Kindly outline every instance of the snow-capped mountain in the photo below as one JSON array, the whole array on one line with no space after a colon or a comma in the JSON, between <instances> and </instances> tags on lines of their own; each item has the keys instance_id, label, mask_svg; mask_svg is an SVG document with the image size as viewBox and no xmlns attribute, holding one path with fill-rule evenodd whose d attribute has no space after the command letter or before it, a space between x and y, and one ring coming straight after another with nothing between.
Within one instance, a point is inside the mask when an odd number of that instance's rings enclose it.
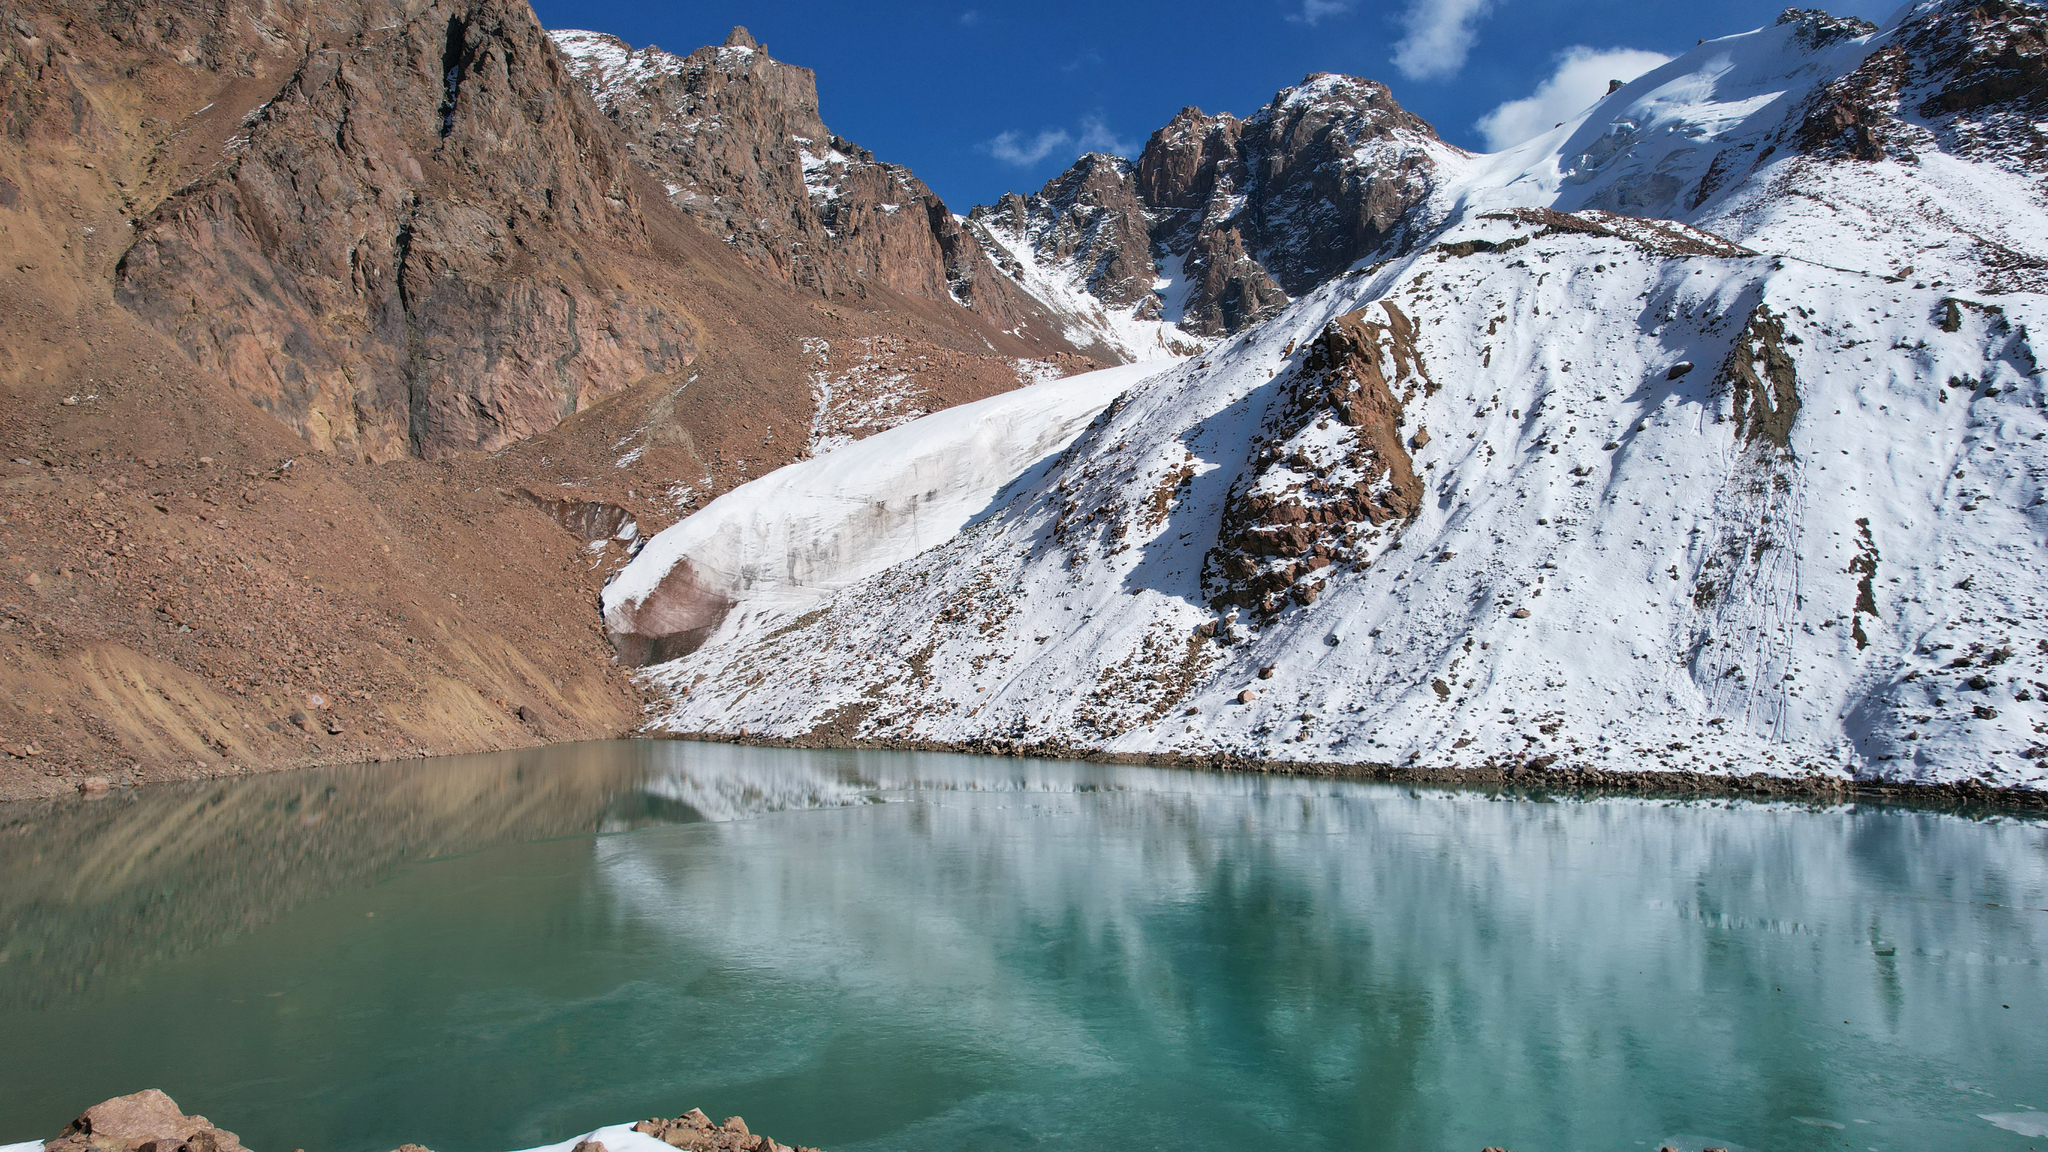
<instances>
[{"instance_id":1,"label":"snow-capped mountain","mask_svg":"<svg viewBox=\"0 0 2048 1152\"><path fill-rule=\"evenodd\" d=\"M1467 157L1398 104L1384 85L1341 75L1315 73L1246 119L1187 108L1152 136L1136 162L1090 153L1034 195L1012 194L969 215L996 263L1036 296L1128 347L1187 346L1240 330L1361 260L1383 256L1418 242L1448 209L1433 194L1461 170Z\"/></svg>"},{"instance_id":2,"label":"snow-capped mountain","mask_svg":"<svg viewBox=\"0 0 2048 1152\"><path fill-rule=\"evenodd\" d=\"M666 694L655 724L676 731L842 736L1441 768L1518 764L2048 786L2048 630L2038 576L2048 545L2048 397L2032 334L2044 325L2040 6L1929 0L1880 28L1794 11L1772 27L1713 41L1610 95L1579 121L1507 154L1440 161L1416 210L1445 213L1425 243L1309 288L1274 316L1132 386L1057 457L1024 474L953 540L845 587L801 615L713 641L644 675ZM606 593L613 621L675 569L655 568Z\"/></svg>"}]
</instances>

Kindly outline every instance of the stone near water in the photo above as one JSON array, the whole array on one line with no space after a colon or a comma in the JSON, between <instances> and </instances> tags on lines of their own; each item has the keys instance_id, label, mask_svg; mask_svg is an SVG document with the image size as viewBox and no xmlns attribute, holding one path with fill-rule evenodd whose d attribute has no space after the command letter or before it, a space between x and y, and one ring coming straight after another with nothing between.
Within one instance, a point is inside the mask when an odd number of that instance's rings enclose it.
<instances>
[{"instance_id":1,"label":"stone near water","mask_svg":"<svg viewBox=\"0 0 2048 1152\"><path fill-rule=\"evenodd\" d=\"M148 1090L107 1100L90 1108L45 1146L46 1152L248 1152L234 1134L214 1128L204 1116L185 1115L168 1095L157 1089Z\"/></svg>"}]
</instances>

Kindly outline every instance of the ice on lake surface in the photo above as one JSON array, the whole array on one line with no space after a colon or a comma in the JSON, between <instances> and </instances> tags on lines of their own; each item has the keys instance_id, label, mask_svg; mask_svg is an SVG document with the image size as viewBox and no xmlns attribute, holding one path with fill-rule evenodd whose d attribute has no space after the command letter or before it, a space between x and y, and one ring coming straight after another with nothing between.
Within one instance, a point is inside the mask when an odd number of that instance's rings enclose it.
<instances>
[{"instance_id":1,"label":"ice on lake surface","mask_svg":"<svg viewBox=\"0 0 2048 1152\"><path fill-rule=\"evenodd\" d=\"M2009 813L1437 789L994 758L625 742L160 788L0 811L0 1139L50 1137L90 1102L153 1085L264 1149L382 1152L409 1141L443 1152L505 1152L695 1105L787 1140L834 1149L1056 1149L1087 1144L1214 1149L1275 1141L1326 1149L1866 1148L2029 1148L2048 1078L2042 957L2048 930L2048 822Z\"/></svg>"}]
</instances>

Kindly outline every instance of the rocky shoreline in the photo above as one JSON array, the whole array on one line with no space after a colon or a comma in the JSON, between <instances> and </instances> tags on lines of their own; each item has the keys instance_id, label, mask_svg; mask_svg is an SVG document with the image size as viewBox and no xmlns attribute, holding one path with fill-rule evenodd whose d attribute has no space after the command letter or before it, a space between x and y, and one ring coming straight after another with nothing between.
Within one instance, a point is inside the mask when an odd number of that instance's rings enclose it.
<instances>
[{"instance_id":1,"label":"rocky shoreline","mask_svg":"<svg viewBox=\"0 0 2048 1152\"><path fill-rule=\"evenodd\" d=\"M43 1143L44 1152L249 1152L235 1133L216 1127L205 1116L184 1114L172 1098L155 1088L108 1100L88 1108L58 1136ZM779 1143L772 1137L751 1133L742 1117L732 1116L715 1125L703 1111L694 1108L673 1119L644 1119L624 1130L686 1152L819 1152L812 1148ZM598 1139L602 1129L576 1141L571 1152L625 1152ZM404 1144L395 1152L431 1152L420 1145Z\"/></svg>"},{"instance_id":2,"label":"rocky shoreline","mask_svg":"<svg viewBox=\"0 0 2048 1152\"><path fill-rule=\"evenodd\" d=\"M1491 759L1466 765L1432 766L1265 759L1232 754L1120 753L1054 741L1028 742L990 740L943 741L891 738L870 739L816 733L794 738L700 731L687 733L625 732L612 738L717 743L766 748L944 753L1080 761L1091 763L1489 790L1538 795L1584 792L1624 793L1649 798L1689 799L1726 798L1839 804L1862 801L1913 806L2033 812L2048 811L2048 790L1998 787L1971 780L1941 783L1860 780L1835 776L1785 776L1759 772L1740 775L1688 770L1630 771L1559 764L1549 756L1514 762ZM221 778L346 766L342 764L290 763L156 780L90 775L63 781L85 795L103 795L115 789L203 778ZM48 797L47 792L16 796L0 792L0 803ZM378 756L375 763L392 763L406 756Z\"/></svg>"},{"instance_id":3,"label":"rocky shoreline","mask_svg":"<svg viewBox=\"0 0 2048 1152\"><path fill-rule=\"evenodd\" d=\"M57 1137L43 1143L43 1152L249 1152L235 1133L218 1128L203 1116L184 1114L168 1095L157 1089L150 1089L104 1101L86 1110ZM651 1119L615 1129L599 1129L573 1143L548 1147L570 1147L570 1152L625 1152L620 1148L609 1148L599 1137L616 1131L624 1135L620 1142L643 1136L684 1152L821 1152L811 1147L783 1144L768 1136L751 1133L743 1118L735 1115L715 1124L702 1110L694 1108L673 1119ZM403 1144L393 1152L432 1152L421 1145ZM1488 1147L1482 1152L1509 1152L1504 1148ZM1676 1152L1665 1147L1658 1152Z\"/></svg>"},{"instance_id":4,"label":"rocky shoreline","mask_svg":"<svg viewBox=\"0 0 2048 1152\"><path fill-rule=\"evenodd\" d=\"M690 741L773 748L932 752L1084 761L1091 763L1497 790L1542 794L1588 791L1620 792L1655 798L1739 798L1826 803L1869 801L1919 806L1987 808L2028 811L2048 811L2048 790L1997 787L1974 781L1935 783L1860 780L1831 776L1782 776L1759 772L1740 775L1685 770L1633 771L1560 765L1554 756L1507 763L1494 758L1464 766L1427 766L1262 759L1231 754L1119 753L1056 742L1035 743L992 740L936 741L909 739L865 739L816 734L790 738L711 732L670 733L642 732L632 738Z\"/></svg>"}]
</instances>

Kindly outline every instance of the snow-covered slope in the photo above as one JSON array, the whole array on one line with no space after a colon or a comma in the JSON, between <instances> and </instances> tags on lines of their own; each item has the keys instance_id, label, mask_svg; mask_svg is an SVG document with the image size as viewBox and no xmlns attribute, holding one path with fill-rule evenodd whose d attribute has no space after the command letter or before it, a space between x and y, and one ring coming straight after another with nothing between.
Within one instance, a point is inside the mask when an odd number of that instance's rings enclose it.
<instances>
[{"instance_id":1,"label":"snow-covered slope","mask_svg":"<svg viewBox=\"0 0 2048 1152\"><path fill-rule=\"evenodd\" d=\"M1064 448L1119 392L1163 365L1129 365L1046 382L947 410L792 465L734 489L660 534L604 589L604 617L623 653L635 660L662 658L714 638L727 643L740 642L766 625L803 611L827 595L949 539L1031 466Z\"/></svg>"},{"instance_id":2,"label":"snow-covered slope","mask_svg":"<svg viewBox=\"0 0 2048 1152\"><path fill-rule=\"evenodd\" d=\"M1508 205L1600 210L1687 221L1746 244L1834 266L1986 291L2048 289L2048 188L2042 179L2048 151L2048 57L2043 56L2043 9L2013 0L1984 4L1932 0L1905 8L1884 31L1863 21L1790 10L1770 27L1710 41L1610 94L1582 118L1507 152L1476 160L1458 192L1454 216Z\"/></svg>"},{"instance_id":3,"label":"snow-covered slope","mask_svg":"<svg viewBox=\"0 0 2048 1152\"><path fill-rule=\"evenodd\" d=\"M846 735L1446 767L1523 762L1621 770L1688 769L2048 786L2048 632L2038 576L2048 555L2048 403L2032 334L2048 323L2048 300L2008 272L2029 260L2027 156L1942 143L1970 135L1959 114L1922 112L1972 73L1933 70L1942 23L1988 7L1939 2L1910 9L1886 32L1795 20L1709 44L1618 93L1545 144L1472 162L1449 226L1425 247L1333 280L1192 362L1139 382L1060 455L950 541L848 586L777 630L715 641L648 676L668 692L657 724L673 730ZM1877 55L1901 44L1902 92L1823 122L1892 120L1927 132L1913 159L1828 155L1824 141L1774 160L1758 142L1806 123ZM1673 214L1730 225L1735 238L1596 210L1643 209L1659 174L1681 174ZM1951 167L1978 190L1950 213L1859 215L1847 197L1918 208ZM1620 108L1644 115L1598 166L1584 160ZM1697 184L1734 150L1756 158L1699 198ZM2016 133L2011 101L1972 112ZM1961 224L1975 224L2012 222L1988 242Z\"/></svg>"}]
</instances>

